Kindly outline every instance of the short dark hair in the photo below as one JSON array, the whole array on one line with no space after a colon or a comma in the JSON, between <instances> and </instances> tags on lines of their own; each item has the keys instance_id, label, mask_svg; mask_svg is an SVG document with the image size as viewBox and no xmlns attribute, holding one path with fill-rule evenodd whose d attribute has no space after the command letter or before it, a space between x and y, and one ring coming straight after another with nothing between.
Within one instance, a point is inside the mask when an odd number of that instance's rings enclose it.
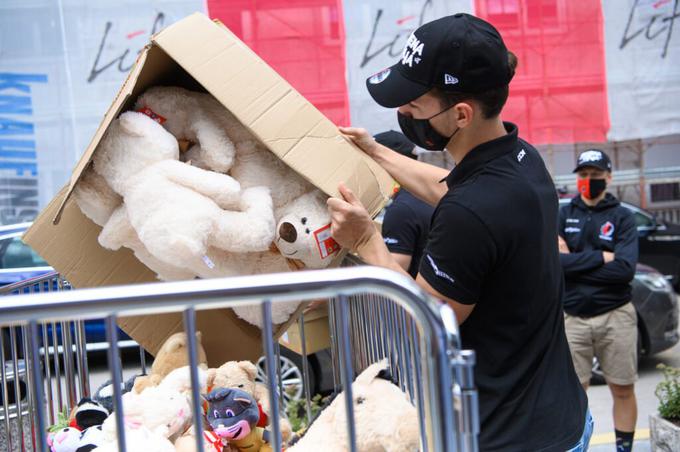
<instances>
[{"instance_id":1,"label":"short dark hair","mask_svg":"<svg viewBox=\"0 0 680 452\"><path fill-rule=\"evenodd\" d=\"M432 94L438 98L443 108L450 107L458 103L471 100L476 102L480 105L483 117L487 119L493 118L499 115L507 100L509 93L509 85L502 86L477 93L445 92L437 88L432 89ZM508 51L508 60L510 69L513 76L518 62L517 58L513 53Z\"/></svg>"}]
</instances>

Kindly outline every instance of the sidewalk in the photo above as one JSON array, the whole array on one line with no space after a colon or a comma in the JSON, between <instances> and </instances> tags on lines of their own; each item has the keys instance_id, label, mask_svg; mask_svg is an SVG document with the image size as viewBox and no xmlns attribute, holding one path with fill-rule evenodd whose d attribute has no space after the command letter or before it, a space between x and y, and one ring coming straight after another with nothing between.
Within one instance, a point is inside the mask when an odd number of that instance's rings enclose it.
<instances>
[{"instance_id":1,"label":"sidewalk","mask_svg":"<svg viewBox=\"0 0 680 452\"><path fill-rule=\"evenodd\" d=\"M615 452L616 450L614 433L603 433L601 434L594 434L591 438L589 452ZM633 446L633 452L647 452L651 451L649 439L649 429L636 429L635 440Z\"/></svg>"}]
</instances>

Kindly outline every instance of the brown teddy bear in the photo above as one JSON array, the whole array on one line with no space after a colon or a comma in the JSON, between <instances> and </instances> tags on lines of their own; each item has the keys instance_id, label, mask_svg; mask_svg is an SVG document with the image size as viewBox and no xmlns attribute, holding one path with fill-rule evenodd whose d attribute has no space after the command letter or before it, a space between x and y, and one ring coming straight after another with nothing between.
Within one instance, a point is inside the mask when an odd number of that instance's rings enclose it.
<instances>
[{"instance_id":1,"label":"brown teddy bear","mask_svg":"<svg viewBox=\"0 0 680 452\"><path fill-rule=\"evenodd\" d=\"M189 365L188 346L187 334L183 332L179 332L172 335L166 340L156 355L148 375L137 377L134 383L133 391L140 394L145 388L149 387L158 386L163 379L172 371L178 368ZM206 354L201 342L201 332L196 332L198 359L199 367L207 370L207 359Z\"/></svg>"}]
</instances>

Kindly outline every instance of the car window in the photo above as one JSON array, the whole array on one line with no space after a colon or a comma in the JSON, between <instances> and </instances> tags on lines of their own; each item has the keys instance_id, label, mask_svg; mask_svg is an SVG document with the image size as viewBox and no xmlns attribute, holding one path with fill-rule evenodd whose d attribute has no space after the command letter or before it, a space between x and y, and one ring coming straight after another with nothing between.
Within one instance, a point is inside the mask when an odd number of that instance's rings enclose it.
<instances>
[{"instance_id":1,"label":"car window","mask_svg":"<svg viewBox=\"0 0 680 452\"><path fill-rule=\"evenodd\" d=\"M653 225L653 219L639 212L634 212L634 216L635 222L637 227L647 227L651 228Z\"/></svg>"},{"instance_id":2,"label":"car window","mask_svg":"<svg viewBox=\"0 0 680 452\"><path fill-rule=\"evenodd\" d=\"M3 245L4 252L0 261L0 268L24 268L31 267L48 266L48 264L28 246L21 241L18 237L7 239L7 242Z\"/></svg>"}]
</instances>

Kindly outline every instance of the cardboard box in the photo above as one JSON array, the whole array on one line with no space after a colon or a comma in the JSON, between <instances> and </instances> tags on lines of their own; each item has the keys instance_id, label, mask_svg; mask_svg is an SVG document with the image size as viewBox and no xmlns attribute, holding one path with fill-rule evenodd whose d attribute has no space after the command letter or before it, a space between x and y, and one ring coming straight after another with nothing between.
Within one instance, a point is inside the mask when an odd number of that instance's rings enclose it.
<instances>
[{"instance_id":1,"label":"cardboard box","mask_svg":"<svg viewBox=\"0 0 680 452\"><path fill-rule=\"evenodd\" d=\"M328 312L328 306L327 304L321 308L315 309L304 315L305 349L307 356L324 349L330 348L331 344L330 339L330 330ZM302 339L300 333L300 320L298 319L279 337L279 343L283 346L301 355L302 355Z\"/></svg>"},{"instance_id":2,"label":"cardboard box","mask_svg":"<svg viewBox=\"0 0 680 452\"><path fill-rule=\"evenodd\" d=\"M88 165L107 127L120 113L131 109L137 97L147 88L156 85L175 85L209 92L231 112L274 153L293 169L327 194L337 196L337 186L342 180L356 193L373 216L379 212L392 192L393 180L384 170L340 134L332 123L231 32L202 14L196 13L170 26L153 37L150 44L141 52L136 63L103 119L91 142L75 168L68 184L44 210L24 236L24 241L30 245L77 288L148 282L156 281L154 274L134 258L129 250L113 252L101 248L96 240L101 229L85 217L69 196ZM211 366L233 359L254 359L261 355L260 331L238 319L229 309L218 312L197 312L197 328L203 332L204 344ZM155 353L168 336L183 329L179 313L159 316L120 318L119 325L151 353Z\"/></svg>"}]
</instances>

